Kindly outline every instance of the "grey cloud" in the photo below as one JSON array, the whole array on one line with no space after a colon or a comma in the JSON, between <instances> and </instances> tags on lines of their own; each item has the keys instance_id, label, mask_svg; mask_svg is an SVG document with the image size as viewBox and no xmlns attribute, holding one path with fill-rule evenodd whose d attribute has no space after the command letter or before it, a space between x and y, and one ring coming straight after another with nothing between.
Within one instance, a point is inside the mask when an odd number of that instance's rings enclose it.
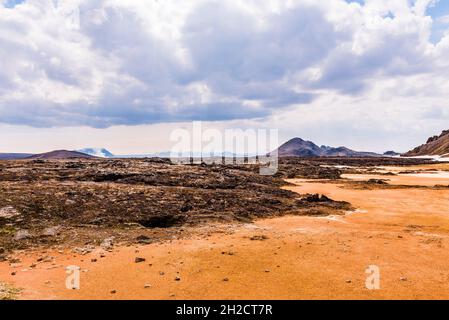
<instances>
[{"instance_id":1,"label":"grey cloud","mask_svg":"<svg viewBox=\"0 0 449 320\"><path fill-rule=\"evenodd\" d=\"M318 88L335 89L345 94L359 94L370 87L370 81L377 76L404 76L424 73L432 71L433 66L433 62L429 56L425 54L425 50L419 33L415 31L405 31L402 33L391 34L386 31L380 30L376 40L379 43L361 54L356 54L349 45L339 47L332 51L328 58L323 61L322 66L322 76L316 81L304 79L309 88Z\"/></svg>"},{"instance_id":2,"label":"grey cloud","mask_svg":"<svg viewBox=\"0 0 449 320\"><path fill-rule=\"evenodd\" d=\"M379 29L381 40L377 46L360 55L355 55L351 50L355 31L363 25L339 28L327 18L327 8L321 5L299 4L293 8L258 15L241 9L231 1L203 1L188 14L176 40L149 32L148 27L158 23L128 4L118 5L100 1L83 1L80 7L80 24L78 30L66 30L50 18L36 23L20 5L8 11L23 10L11 21L0 21L0 121L7 123L50 126L85 125L96 127L193 120L209 120L213 121L267 117L277 110L299 104L310 104L319 94L318 89L329 89L355 96L370 87L371 80L378 76L406 75L430 71L433 66L423 53L418 32L414 30L391 34ZM42 94L42 82L51 87L56 96L60 87L79 98L55 99L52 94ZM306 71L311 68L319 68L323 74L318 80L309 78ZM180 47L187 58L188 64L178 57ZM41 1L39 10L44 10L51 2ZM196 86L207 86L207 98ZM12 98L11 92L23 93L21 98Z\"/></svg>"},{"instance_id":3,"label":"grey cloud","mask_svg":"<svg viewBox=\"0 0 449 320\"><path fill-rule=\"evenodd\" d=\"M326 57L339 40L341 36L324 17L322 12L317 7L303 6L281 14L272 14L267 17L263 27L258 26L255 17L238 11L234 8L218 2L212 2L205 5L196 10L187 20L185 30L185 43L192 55L196 68L196 76L200 79L206 79L212 74L225 74L235 81L242 82L267 82L281 79L290 71L296 71L304 69Z\"/></svg>"},{"instance_id":4,"label":"grey cloud","mask_svg":"<svg viewBox=\"0 0 449 320\"><path fill-rule=\"evenodd\" d=\"M97 7L91 8L93 4L89 4L81 8L81 29L84 34L92 40L92 49L99 50L102 55L107 56L112 56L120 61L120 73L127 74L139 80L148 85L159 85L169 80L179 72L182 67L174 56L172 48L165 42L157 39L148 33L142 20L137 13L128 9L110 7L106 7L100 11L102 16L102 22L94 22L89 18Z\"/></svg>"}]
</instances>

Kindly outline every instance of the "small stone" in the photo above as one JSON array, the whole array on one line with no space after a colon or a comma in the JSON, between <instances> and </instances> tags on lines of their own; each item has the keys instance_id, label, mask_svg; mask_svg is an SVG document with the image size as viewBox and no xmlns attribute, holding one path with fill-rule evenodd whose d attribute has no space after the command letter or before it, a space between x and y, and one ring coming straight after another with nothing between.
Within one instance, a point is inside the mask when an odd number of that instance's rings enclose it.
<instances>
[{"instance_id":1,"label":"small stone","mask_svg":"<svg viewBox=\"0 0 449 320\"><path fill-rule=\"evenodd\" d=\"M86 246L81 248L79 247L76 248L72 250L75 253L83 255L87 255L89 253L93 252L95 249L95 247L91 245L86 245Z\"/></svg>"},{"instance_id":2,"label":"small stone","mask_svg":"<svg viewBox=\"0 0 449 320\"><path fill-rule=\"evenodd\" d=\"M93 263L97 262L97 259L91 259L92 264Z\"/></svg>"},{"instance_id":3,"label":"small stone","mask_svg":"<svg viewBox=\"0 0 449 320\"><path fill-rule=\"evenodd\" d=\"M44 236L48 237L52 237L57 236L61 227L59 226L53 226L55 227L50 227L45 229L42 234Z\"/></svg>"},{"instance_id":4,"label":"small stone","mask_svg":"<svg viewBox=\"0 0 449 320\"><path fill-rule=\"evenodd\" d=\"M18 241L20 240L24 240L32 237L28 230L20 230L19 231L18 230L14 236L14 240Z\"/></svg>"},{"instance_id":5,"label":"small stone","mask_svg":"<svg viewBox=\"0 0 449 320\"><path fill-rule=\"evenodd\" d=\"M105 250L110 251L112 250L114 243L113 243L115 238L113 237L108 237L110 238L105 238L102 242L100 246Z\"/></svg>"},{"instance_id":6,"label":"small stone","mask_svg":"<svg viewBox=\"0 0 449 320\"><path fill-rule=\"evenodd\" d=\"M178 276L176 276L175 279L175 281L181 281L181 278Z\"/></svg>"},{"instance_id":7,"label":"small stone","mask_svg":"<svg viewBox=\"0 0 449 320\"><path fill-rule=\"evenodd\" d=\"M159 274L160 275L162 276L166 274L162 271L160 271Z\"/></svg>"},{"instance_id":8,"label":"small stone","mask_svg":"<svg viewBox=\"0 0 449 320\"><path fill-rule=\"evenodd\" d=\"M225 282L229 282L229 278L224 278L223 281Z\"/></svg>"},{"instance_id":9,"label":"small stone","mask_svg":"<svg viewBox=\"0 0 449 320\"><path fill-rule=\"evenodd\" d=\"M142 235L139 236L135 239L140 243L147 244L151 243L151 239L148 236Z\"/></svg>"},{"instance_id":10,"label":"small stone","mask_svg":"<svg viewBox=\"0 0 449 320\"><path fill-rule=\"evenodd\" d=\"M346 279L346 283L348 283L348 284L353 282L351 281L353 280L348 279L347 281Z\"/></svg>"},{"instance_id":11,"label":"small stone","mask_svg":"<svg viewBox=\"0 0 449 320\"><path fill-rule=\"evenodd\" d=\"M116 294L118 292L115 290L110 291L111 294Z\"/></svg>"},{"instance_id":12,"label":"small stone","mask_svg":"<svg viewBox=\"0 0 449 320\"><path fill-rule=\"evenodd\" d=\"M406 282L404 281L408 281L409 280L405 277L401 277L400 280L401 281Z\"/></svg>"},{"instance_id":13,"label":"small stone","mask_svg":"<svg viewBox=\"0 0 449 320\"><path fill-rule=\"evenodd\" d=\"M150 285L152 284L145 284L144 287L146 289L153 287Z\"/></svg>"},{"instance_id":14,"label":"small stone","mask_svg":"<svg viewBox=\"0 0 449 320\"><path fill-rule=\"evenodd\" d=\"M252 237L249 239L252 241L263 241L269 239L266 235L256 235Z\"/></svg>"},{"instance_id":15,"label":"small stone","mask_svg":"<svg viewBox=\"0 0 449 320\"><path fill-rule=\"evenodd\" d=\"M270 270L265 270L265 273L270 273Z\"/></svg>"},{"instance_id":16,"label":"small stone","mask_svg":"<svg viewBox=\"0 0 449 320\"><path fill-rule=\"evenodd\" d=\"M47 267L46 270L50 270L60 268L61 266L54 265L54 266Z\"/></svg>"},{"instance_id":17,"label":"small stone","mask_svg":"<svg viewBox=\"0 0 449 320\"><path fill-rule=\"evenodd\" d=\"M137 257L135 259L135 263L141 263L146 261L146 259L145 258Z\"/></svg>"},{"instance_id":18,"label":"small stone","mask_svg":"<svg viewBox=\"0 0 449 320\"><path fill-rule=\"evenodd\" d=\"M14 207L8 206L0 209L0 218L4 218L9 219L17 216L20 215L20 211L19 213Z\"/></svg>"},{"instance_id":19,"label":"small stone","mask_svg":"<svg viewBox=\"0 0 449 320\"><path fill-rule=\"evenodd\" d=\"M15 272L12 272L11 275L14 276L18 273Z\"/></svg>"}]
</instances>

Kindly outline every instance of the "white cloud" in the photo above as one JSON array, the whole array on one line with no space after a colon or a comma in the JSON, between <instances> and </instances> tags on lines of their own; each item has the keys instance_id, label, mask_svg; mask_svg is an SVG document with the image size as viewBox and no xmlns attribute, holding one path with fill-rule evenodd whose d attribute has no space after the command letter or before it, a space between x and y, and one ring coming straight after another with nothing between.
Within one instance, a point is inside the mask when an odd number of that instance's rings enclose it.
<instances>
[{"instance_id":1,"label":"white cloud","mask_svg":"<svg viewBox=\"0 0 449 320\"><path fill-rule=\"evenodd\" d=\"M449 24L449 15L445 15L440 17L436 20L439 22L443 24Z\"/></svg>"},{"instance_id":2,"label":"white cloud","mask_svg":"<svg viewBox=\"0 0 449 320\"><path fill-rule=\"evenodd\" d=\"M420 118L422 113L430 108L447 108L449 81L449 34L435 45L429 42L433 21L425 13L432 0L368 0L365 5L337 0L322 1L302 0L283 1L279 0L227 0L158 1L80 0L72 1L28 0L13 8L0 7L0 118L2 123L40 127L87 126L102 128L117 125L137 125L176 121L203 120L225 121L250 119L283 126L277 119L302 119L306 122L315 123L326 114L340 123L336 128L346 125L354 129L355 119L362 117L385 133L399 121L403 128L431 121ZM398 109L407 109L407 121L403 123ZM384 123L387 115L392 123ZM448 114L439 112L447 120Z\"/></svg>"}]
</instances>

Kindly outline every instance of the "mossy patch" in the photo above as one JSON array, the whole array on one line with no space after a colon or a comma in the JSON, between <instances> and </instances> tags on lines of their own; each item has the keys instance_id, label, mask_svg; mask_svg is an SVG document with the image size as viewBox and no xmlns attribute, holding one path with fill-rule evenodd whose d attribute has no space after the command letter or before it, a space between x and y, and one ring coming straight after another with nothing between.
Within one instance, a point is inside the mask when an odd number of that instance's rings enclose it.
<instances>
[{"instance_id":1,"label":"mossy patch","mask_svg":"<svg viewBox=\"0 0 449 320\"><path fill-rule=\"evenodd\" d=\"M4 283L0 283L0 300L13 300L17 299L17 297L21 290L13 287L9 285Z\"/></svg>"},{"instance_id":2,"label":"mossy patch","mask_svg":"<svg viewBox=\"0 0 449 320\"><path fill-rule=\"evenodd\" d=\"M0 227L0 235L11 235L15 234L16 230L13 226L2 226L4 227Z\"/></svg>"}]
</instances>

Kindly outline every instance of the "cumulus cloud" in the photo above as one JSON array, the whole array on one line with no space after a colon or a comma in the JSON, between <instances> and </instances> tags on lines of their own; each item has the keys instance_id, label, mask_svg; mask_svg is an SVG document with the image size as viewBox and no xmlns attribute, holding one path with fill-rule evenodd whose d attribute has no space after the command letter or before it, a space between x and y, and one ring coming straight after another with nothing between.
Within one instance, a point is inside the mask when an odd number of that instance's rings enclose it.
<instances>
[{"instance_id":1,"label":"cumulus cloud","mask_svg":"<svg viewBox=\"0 0 449 320\"><path fill-rule=\"evenodd\" d=\"M437 19L437 21L443 24L447 24L445 25L449 24L449 13L448 15L442 16Z\"/></svg>"},{"instance_id":2,"label":"cumulus cloud","mask_svg":"<svg viewBox=\"0 0 449 320\"><path fill-rule=\"evenodd\" d=\"M397 86L411 96L418 94L414 76L434 78L445 88L449 80L446 75L448 70L449 36L445 36L435 45L429 42L433 21L426 13L426 8L433 2L425 0L369 0L364 4L340 0L318 1L304 0L280 1L241 0L229 1L203 0L186 1L44 0L8 1L0 9L0 122L41 127L86 125L93 127L146 124L174 121L256 119L267 118L300 105L313 105L323 95L331 93L349 97L372 96L377 82L388 80L409 84L407 88ZM427 88L433 95L438 89ZM396 90L391 97L399 95Z\"/></svg>"}]
</instances>

